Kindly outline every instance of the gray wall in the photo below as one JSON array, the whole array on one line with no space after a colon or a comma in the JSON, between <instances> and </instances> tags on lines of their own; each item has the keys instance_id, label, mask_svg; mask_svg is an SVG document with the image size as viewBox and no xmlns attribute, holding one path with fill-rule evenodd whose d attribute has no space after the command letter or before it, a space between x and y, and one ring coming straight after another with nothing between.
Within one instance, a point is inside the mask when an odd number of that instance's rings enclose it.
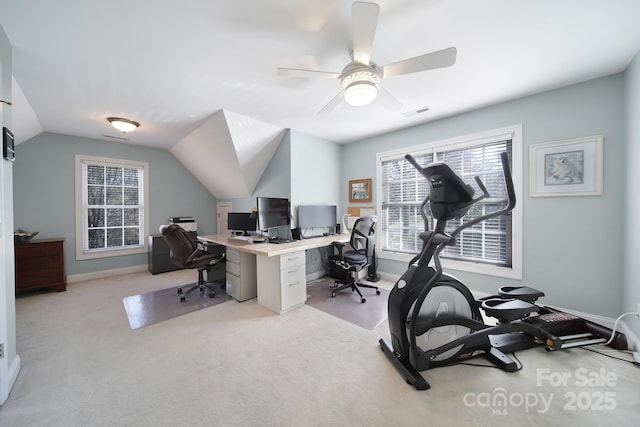
<instances>
[{"instance_id":1,"label":"gray wall","mask_svg":"<svg viewBox=\"0 0 640 427\"><path fill-rule=\"evenodd\" d=\"M149 162L149 234L156 234L160 225L167 223L170 216L194 216L198 224L198 232L202 234L216 234L216 200L168 151L131 145L51 133L42 133L16 146L16 159L14 171L14 207L16 216L15 227L40 233L38 237L65 237L65 266L67 275L87 273L147 264L147 253L81 261L75 261L75 247L74 154L82 154Z\"/></svg>"},{"instance_id":2,"label":"gray wall","mask_svg":"<svg viewBox=\"0 0 640 427\"><path fill-rule=\"evenodd\" d=\"M292 207L296 213L295 209L298 205L319 204L336 204L340 209L341 201L340 193L336 191L341 185L342 166L341 159L341 146L333 142L321 139L293 130L291 130L291 147L291 174L294 178L291 183L291 193Z\"/></svg>"},{"instance_id":3,"label":"gray wall","mask_svg":"<svg viewBox=\"0 0 640 427\"><path fill-rule=\"evenodd\" d=\"M341 146L333 142L327 141L292 130L291 135L291 173L292 177L291 188L292 213L297 222L297 206L308 204L325 204L337 206L337 212L342 212L340 192L336 190L342 186L341 175L342 175ZM306 271L309 278L317 277L323 275L329 268L328 256L334 251L331 246L306 251Z\"/></svg>"},{"instance_id":4,"label":"gray wall","mask_svg":"<svg viewBox=\"0 0 640 427\"><path fill-rule=\"evenodd\" d=\"M351 167L345 169L343 180L376 176L375 153L517 124L523 124L523 198L517 202L523 205L523 282L456 271L451 271L473 290L490 293L500 286L510 284L524 284L541 289L546 293L545 303L584 312L613 317L619 315L622 308L623 204L625 140L624 123L624 79L622 74L611 76L478 110L408 129L350 144L344 147L343 162ZM528 198L529 174L529 146L533 144L596 135L604 135L604 192L602 196L582 197ZM380 259L380 271L399 274L406 269L406 263Z\"/></svg>"},{"instance_id":5,"label":"gray wall","mask_svg":"<svg viewBox=\"0 0 640 427\"><path fill-rule=\"evenodd\" d=\"M217 200L220 202L232 202L232 211L237 212L249 212L253 209L257 209L256 202L256 197L273 197L290 199L291 191L291 152L290 131L284 136L282 140L250 197L246 198L222 199Z\"/></svg>"},{"instance_id":6,"label":"gray wall","mask_svg":"<svg viewBox=\"0 0 640 427\"><path fill-rule=\"evenodd\" d=\"M638 54L625 74L626 104L626 130L627 134L626 169L626 177L624 191L626 203L624 207L625 219L624 233L619 238L624 244L624 265L623 312L634 312L638 311L637 305L640 301L640 264L637 257L640 253L640 222L636 214L640 211L640 190L638 186L640 182L640 140L640 54ZM633 316L628 316L625 320L637 337L640 337L640 320Z\"/></svg>"}]
</instances>

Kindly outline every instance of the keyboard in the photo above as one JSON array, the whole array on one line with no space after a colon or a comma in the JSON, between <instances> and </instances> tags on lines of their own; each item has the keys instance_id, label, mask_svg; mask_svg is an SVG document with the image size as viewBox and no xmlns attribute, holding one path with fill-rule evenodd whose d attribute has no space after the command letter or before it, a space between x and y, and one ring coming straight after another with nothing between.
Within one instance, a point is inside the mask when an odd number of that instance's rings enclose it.
<instances>
[{"instance_id":1,"label":"keyboard","mask_svg":"<svg viewBox=\"0 0 640 427\"><path fill-rule=\"evenodd\" d=\"M230 239L237 240L239 240L251 243L261 243L265 242L265 238L264 237L256 236L245 236L239 235L241 236L231 236Z\"/></svg>"},{"instance_id":2,"label":"keyboard","mask_svg":"<svg viewBox=\"0 0 640 427\"><path fill-rule=\"evenodd\" d=\"M278 238L276 239L271 239L270 238L269 243L279 244L284 243L288 243L292 241L293 240Z\"/></svg>"}]
</instances>

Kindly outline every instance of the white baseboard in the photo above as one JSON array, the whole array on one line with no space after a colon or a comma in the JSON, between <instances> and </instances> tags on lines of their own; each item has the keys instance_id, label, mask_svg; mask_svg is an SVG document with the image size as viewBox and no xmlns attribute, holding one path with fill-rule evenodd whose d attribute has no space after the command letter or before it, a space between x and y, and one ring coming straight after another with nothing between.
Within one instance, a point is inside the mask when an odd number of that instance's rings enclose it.
<instances>
[{"instance_id":1,"label":"white baseboard","mask_svg":"<svg viewBox=\"0 0 640 427\"><path fill-rule=\"evenodd\" d=\"M549 306L555 309L577 316L591 322L598 324L607 328L612 329L615 323L615 319L602 316L585 313L574 310L558 307Z\"/></svg>"},{"instance_id":2,"label":"white baseboard","mask_svg":"<svg viewBox=\"0 0 640 427\"><path fill-rule=\"evenodd\" d=\"M378 271L378 272L380 275L381 279L388 281L389 281L395 284L395 283L401 276Z\"/></svg>"},{"instance_id":3,"label":"white baseboard","mask_svg":"<svg viewBox=\"0 0 640 427\"><path fill-rule=\"evenodd\" d=\"M640 352L640 340L626 323L623 319L620 323L621 327L621 332L624 333L627 339L629 349L636 353Z\"/></svg>"},{"instance_id":4,"label":"white baseboard","mask_svg":"<svg viewBox=\"0 0 640 427\"><path fill-rule=\"evenodd\" d=\"M142 272L144 271L148 271L148 267L147 263L142 265L122 268L117 269L105 270L95 272L71 275L67 275L67 283L72 283L84 281L109 277L118 275Z\"/></svg>"}]
</instances>

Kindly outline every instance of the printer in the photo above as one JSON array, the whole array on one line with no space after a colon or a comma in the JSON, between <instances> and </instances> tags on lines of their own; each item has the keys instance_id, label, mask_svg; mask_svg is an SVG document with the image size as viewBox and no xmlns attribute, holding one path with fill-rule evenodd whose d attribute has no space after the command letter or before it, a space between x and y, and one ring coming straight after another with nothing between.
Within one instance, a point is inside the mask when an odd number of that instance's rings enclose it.
<instances>
[{"instance_id":1,"label":"printer","mask_svg":"<svg viewBox=\"0 0 640 427\"><path fill-rule=\"evenodd\" d=\"M170 217L169 220L170 223L178 225L187 231L195 238L197 234L197 224L195 221L194 217Z\"/></svg>"}]
</instances>

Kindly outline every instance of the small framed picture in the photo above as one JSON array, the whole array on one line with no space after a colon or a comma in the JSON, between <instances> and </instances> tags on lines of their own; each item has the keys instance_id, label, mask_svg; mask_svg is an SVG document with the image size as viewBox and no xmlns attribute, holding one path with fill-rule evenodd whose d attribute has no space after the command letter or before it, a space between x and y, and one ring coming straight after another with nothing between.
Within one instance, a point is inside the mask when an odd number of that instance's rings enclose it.
<instances>
[{"instance_id":1,"label":"small framed picture","mask_svg":"<svg viewBox=\"0 0 640 427\"><path fill-rule=\"evenodd\" d=\"M3 155L4 159L11 161L15 161L14 140L14 135L10 132L8 128L3 127Z\"/></svg>"},{"instance_id":2,"label":"small framed picture","mask_svg":"<svg viewBox=\"0 0 640 427\"><path fill-rule=\"evenodd\" d=\"M349 202L372 202L372 179L368 179L352 180L349 181Z\"/></svg>"},{"instance_id":3,"label":"small framed picture","mask_svg":"<svg viewBox=\"0 0 640 427\"><path fill-rule=\"evenodd\" d=\"M530 197L586 196L601 195L603 190L603 139L602 134L590 137L531 145L530 150Z\"/></svg>"}]
</instances>

